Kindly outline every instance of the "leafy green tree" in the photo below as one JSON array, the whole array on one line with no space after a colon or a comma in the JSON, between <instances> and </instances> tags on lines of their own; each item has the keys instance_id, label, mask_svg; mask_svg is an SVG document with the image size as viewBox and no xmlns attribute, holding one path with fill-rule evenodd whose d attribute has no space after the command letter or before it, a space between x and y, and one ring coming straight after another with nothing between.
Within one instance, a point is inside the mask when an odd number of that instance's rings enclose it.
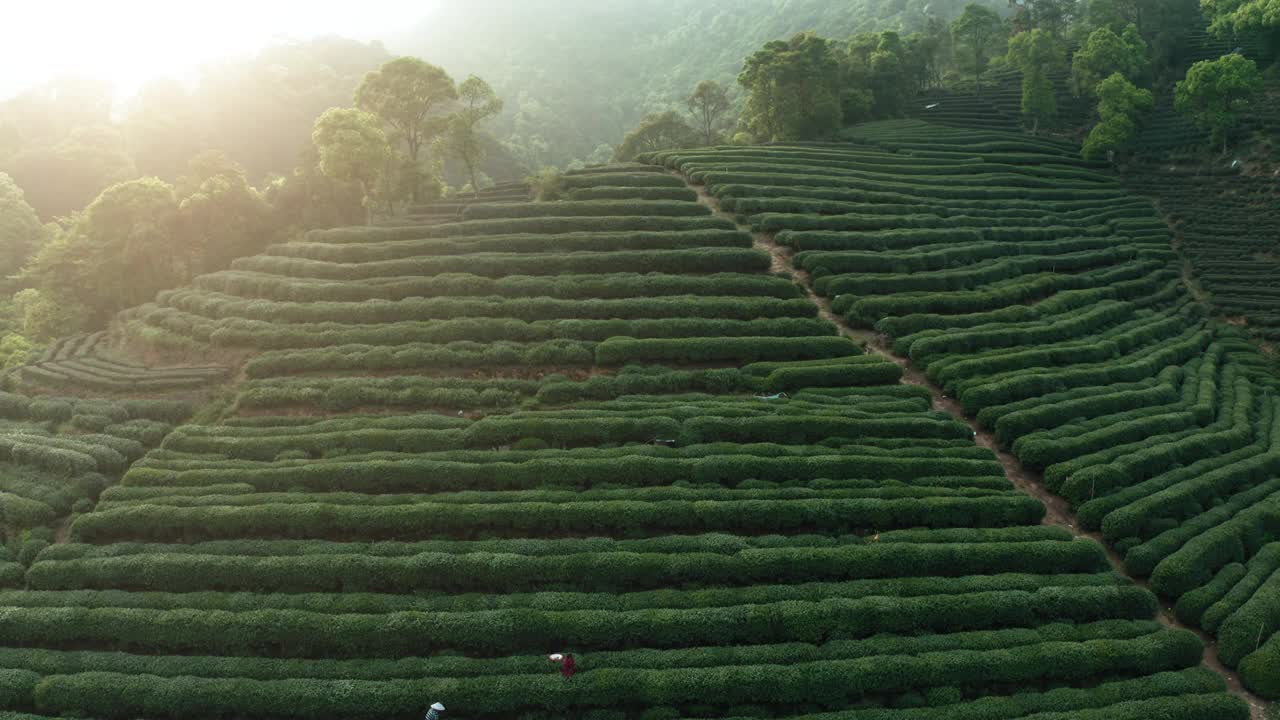
<instances>
[{"instance_id":1,"label":"leafy green tree","mask_svg":"<svg viewBox=\"0 0 1280 720\"><path fill-rule=\"evenodd\" d=\"M1053 85L1047 74L1062 61L1062 53L1054 37L1049 31L1038 28L1017 35L1009 42L1008 61L1022 72L1022 114L1032 121L1032 134L1036 133L1041 123L1050 121L1057 115L1057 104Z\"/></svg>"},{"instance_id":2,"label":"leafy green tree","mask_svg":"<svg viewBox=\"0 0 1280 720\"><path fill-rule=\"evenodd\" d=\"M102 327L117 311L151 300L158 291L179 284L183 279L182 247L174 241L177 204L172 186L155 178L146 178L117 184L105 190L81 213L61 227L59 232L34 256L22 275L35 286L44 302L68 306L67 314L77 316L87 307L92 326Z\"/></svg>"},{"instance_id":3,"label":"leafy green tree","mask_svg":"<svg viewBox=\"0 0 1280 720\"><path fill-rule=\"evenodd\" d=\"M837 129L842 119L840 100L840 67L827 40L810 33L801 33L786 41L771 41L747 58L737 82L748 92L742 125L759 140L792 140L817 138Z\"/></svg>"},{"instance_id":4,"label":"leafy green tree","mask_svg":"<svg viewBox=\"0 0 1280 720\"><path fill-rule=\"evenodd\" d=\"M645 117L636 128L628 133L614 151L613 160L619 162L631 161L641 153L693 146L697 141L697 133L680 114L673 110L660 113L653 113Z\"/></svg>"},{"instance_id":5,"label":"leafy green tree","mask_svg":"<svg viewBox=\"0 0 1280 720\"><path fill-rule=\"evenodd\" d=\"M184 245L185 280L199 274L227 268L235 258L253 254L262 250L270 240L269 209L261 194L249 184L244 169L220 151L207 151L198 155L189 162L189 173L178 183L177 236Z\"/></svg>"},{"instance_id":6,"label":"leafy green tree","mask_svg":"<svg viewBox=\"0 0 1280 720\"><path fill-rule=\"evenodd\" d=\"M907 47L896 32L887 31L881 34L876 49L869 57L869 72L868 83L874 99L873 107L876 116L883 118L901 116L909 94L913 88L910 64Z\"/></svg>"},{"instance_id":7,"label":"leafy green tree","mask_svg":"<svg viewBox=\"0 0 1280 720\"><path fill-rule=\"evenodd\" d=\"M33 361L33 352L36 346L24 335L14 332L9 332L0 337L0 366L7 370Z\"/></svg>"},{"instance_id":8,"label":"leafy green tree","mask_svg":"<svg viewBox=\"0 0 1280 720\"><path fill-rule=\"evenodd\" d=\"M35 212L25 201L23 192L8 175L0 171L0 287L9 286L5 279L16 274L31 256L43 244L46 232Z\"/></svg>"},{"instance_id":9,"label":"leafy green tree","mask_svg":"<svg viewBox=\"0 0 1280 720\"><path fill-rule=\"evenodd\" d=\"M972 67L975 78L975 91L981 94L981 78L987 67L992 56L1000 54L997 45L1003 38L1003 23L999 15L988 7L974 3L966 5L961 15L950 26L957 45L963 50L967 58L972 61Z\"/></svg>"},{"instance_id":10,"label":"leafy green tree","mask_svg":"<svg viewBox=\"0 0 1280 720\"><path fill-rule=\"evenodd\" d=\"M1239 125L1241 116L1263 89L1263 79L1254 61L1237 54L1231 54L1214 61L1199 61L1189 69L1184 80L1177 83L1175 90L1175 110L1188 116L1200 127L1210 132L1215 143L1221 143L1224 155L1227 151L1230 132Z\"/></svg>"},{"instance_id":11,"label":"leafy green tree","mask_svg":"<svg viewBox=\"0 0 1280 720\"><path fill-rule=\"evenodd\" d=\"M479 124L501 112L503 104L489 84L473 74L458 86L458 95L462 108L451 117L445 137L445 146L463 162L470 178L473 192L478 193L477 170L478 163L483 159L485 148L481 141Z\"/></svg>"},{"instance_id":12,"label":"leafy green tree","mask_svg":"<svg viewBox=\"0 0 1280 720\"><path fill-rule=\"evenodd\" d=\"M1272 29L1280 27L1280 0L1200 0L1203 12L1211 21L1210 29L1217 34L1224 35L1230 32L1237 33L1254 30Z\"/></svg>"},{"instance_id":13,"label":"leafy green tree","mask_svg":"<svg viewBox=\"0 0 1280 720\"><path fill-rule=\"evenodd\" d=\"M1147 71L1147 46L1134 25L1130 24L1118 35L1109 28L1103 27L1092 32L1082 47L1074 54L1072 63L1071 86L1076 97L1093 97L1095 88L1101 80L1115 73L1119 73L1137 84Z\"/></svg>"},{"instance_id":14,"label":"leafy green tree","mask_svg":"<svg viewBox=\"0 0 1280 720\"><path fill-rule=\"evenodd\" d=\"M45 342L83 332L93 327L94 313L90 308L67 294L52 295L35 288L25 288L14 295L14 308L21 327L21 335L30 340Z\"/></svg>"},{"instance_id":15,"label":"leafy green tree","mask_svg":"<svg viewBox=\"0 0 1280 720\"><path fill-rule=\"evenodd\" d=\"M1083 156L1089 160L1098 160L1108 156L1113 157L1125 151L1136 135L1142 116L1151 111L1154 105L1152 93L1148 90L1138 88L1120 73L1115 73L1097 85L1096 91L1099 100L1098 109L1100 120L1090 132L1083 146Z\"/></svg>"},{"instance_id":16,"label":"leafy green tree","mask_svg":"<svg viewBox=\"0 0 1280 720\"><path fill-rule=\"evenodd\" d=\"M360 109L377 115L403 139L409 161L416 165L420 160L421 149L429 145L449 128L450 119L442 113L450 102L459 98L453 79L442 69L418 58L405 56L388 61L378 70L368 73L355 92L355 104ZM420 197L415 191L414 200L418 201Z\"/></svg>"},{"instance_id":17,"label":"leafy green tree","mask_svg":"<svg viewBox=\"0 0 1280 720\"><path fill-rule=\"evenodd\" d=\"M366 220L366 212L359 187L353 183L337 180L323 173L319 167L319 153L309 141L298 165L289 175L277 178L263 188L263 196L268 204L271 216L269 225L285 237L295 236L308 229L356 225Z\"/></svg>"},{"instance_id":18,"label":"leafy green tree","mask_svg":"<svg viewBox=\"0 0 1280 720\"><path fill-rule=\"evenodd\" d=\"M377 199L379 189L387 174L387 166L392 157L392 152L378 116L354 108L330 108L315 121L312 139L319 156L319 166L326 175L339 181L350 182L359 186L366 211L370 216Z\"/></svg>"},{"instance_id":19,"label":"leafy green tree","mask_svg":"<svg viewBox=\"0 0 1280 720\"><path fill-rule=\"evenodd\" d=\"M136 177L137 171L121 135L115 128L105 125L75 128L67 137L52 145L35 145L14 156L4 168L17 184L24 189L27 200L42 218L47 220L82 209L108 186Z\"/></svg>"},{"instance_id":20,"label":"leafy green tree","mask_svg":"<svg viewBox=\"0 0 1280 720\"><path fill-rule=\"evenodd\" d=\"M702 133L705 146L714 144L716 129L721 117L729 110L731 105L725 88L715 81L709 80L701 80L686 100L687 105Z\"/></svg>"}]
</instances>

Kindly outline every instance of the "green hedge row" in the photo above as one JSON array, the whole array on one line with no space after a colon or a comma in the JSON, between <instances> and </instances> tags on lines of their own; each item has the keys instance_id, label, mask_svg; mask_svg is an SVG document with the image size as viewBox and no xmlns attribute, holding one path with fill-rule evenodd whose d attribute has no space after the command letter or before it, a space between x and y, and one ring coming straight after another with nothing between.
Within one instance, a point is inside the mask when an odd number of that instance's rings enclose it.
<instances>
[{"instance_id":1,"label":"green hedge row","mask_svg":"<svg viewBox=\"0 0 1280 720\"><path fill-rule=\"evenodd\" d=\"M1051 588L1102 588L1127 584L1123 578L1112 573L1078 574L1050 574L1000 573L992 575L875 579L691 589L664 589L625 593L589 593L543 590L525 593L397 594L349 592L334 593L156 592L112 590L84 590L62 591L24 590L0 591L7 607L48 607L118 608L244 612L263 610L294 610L324 614L385 614L395 612L468 612L528 609L553 611L602 610L618 612L652 609L666 610L727 607L796 601L811 602L834 598L911 597L1018 591L1035 592ZM1152 632L1144 627L1152 621L1106 620L1078 631L1079 637L1130 637ZM1066 639L1059 624L1053 633L1035 628L1046 639ZM918 642L927 643L931 638L921 638ZM932 642L946 643L945 637Z\"/></svg>"},{"instance_id":2,"label":"green hedge row","mask_svg":"<svg viewBox=\"0 0 1280 720\"><path fill-rule=\"evenodd\" d=\"M847 338L840 336L820 336L815 332L812 337L718 337L637 339L632 337L614 337L603 341L596 347L596 362L601 365L616 365L633 362L676 362L687 363L720 362L748 363L762 361L802 360L825 357L838 357L856 353L856 346ZM834 335L834 326L826 325Z\"/></svg>"},{"instance_id":3,"label":"green hedge row","mask_svg":"<svg viewBox=\"0 0 1280 720\"><path fill-rule=\"evenodd\" d=\"M289 490L297 488L319 491L386 492L424 492L460 489L523 489L549 485L563 487L589 487L602 483L635 486L663 485L677 482L716 483L734 486L749 478L778 481L837 477L910 480L916 478L942 476L989 478L1003 476L997 461L988 459L921 457L863 454L840 455L832 451L829 455L807 456L782 455L775 457L740 455L714 455L692 458L647 457L639 454L619 457L530 459L522 462L475 463L421 459L332 461L289 467L266 467L247 472L243 469L216 470L201 469L173 472L137 467L126 473L124 484L148 486L195 486L245 482L260 490Z\"/></svg>"},{"instance_id":4,"label":"green hedge row","mask_svg":"<svg viewBox=\"0 0 1280 720\"><path fill-rule=\"evenodd\" d=\"M1196 467L1197 473L1193 475L1175 470L1167 475L1153 477L1151 482L1145 482L1123 497L1127 502L1104 515L1100 525L1106 537L1113 539L1146 535L1144 528L1157 525L1160 518L1184 519L1191 508L1211 504L1216 497L1226 497L1266 479L1280 468L1280 456L1266 453L1266 444L1258 444L1255 452L1241 453L1252 457L1216 467L1197 466L1196 459L1214 457L1213 452L1223 452L1219 459L1230 457L1227 453L1248 446L1253 430L1248 421L1250 416L1248 406L1241 406L1245 422L1236 426L1240 438L1226 438L1224 433L1203 433L1179 442L1156 446L1143 452L1143 456L1129 459L1134 465L1121 465L1114 470L1126 478L1145 476L1142 461L1163 463L1171 468ZM1103 488L1110 487L1111 481L1106 481Z\"/></svg>"},{"instance_id":5,"label":"green hedge row","mask_svg":"<svg viewBox=\"0 0 1280 720\"><path fill-rule=\"evenodd\" d=\"M393 346L346 345L328 349L308 349L293 351L274 351L258 354L245 365L246 375L252 379L320 371L376 371L447 367L454 368L537 366L556 368L593 365L595 361L595 344L587 341L553 340L527 344L503 342L479 343L464 341L444 344L416 343Z\"/></svg>"},{"instance_id":6,"label":"green hedge row","mask_svg":"<svg viewBox=\"0 0 1280 720\"><path fill-rule=\"evenodd\" d=\"M1280 699L1280 634L1272 633L1259 648L1241 659L1238 666L1240 678L1246 688L1269 700Z\"/></svg>"},{"instance_id":7,"label":"green hedge row","mask_svg":"<svg viewBox=\"0 0 1280 720\"><path fill-rule=\"evenodd\" d=\"M724 348L747 344L758 337L762 346L775 342L773 353L782 352L783 358L774 357L767 348L757 358L742 350L728 352L725 358L744 362L757 359L786 359L804 348L804 339L797 344L777 343L779 339L834 335L835 327L825 320L814 318L781 317L744 320L709 318L677 318L621 320L549 320L530 322L504 318L488 318L424 321L406 321L364 325L346 325L335 323L309 323L281 324L233 318L208 324L208 340L217 346L271 349L321 348L344 345L401 345L413 343L488 342L537 342L557 339L587 341L600 341L612 338L657 338L659 345L645 346L646 340L635 340L641 348L664 347L659 343L668 342L675 351L668 354L671 360L698 361L697 344L716 345L703 338L723 338ZM616 357L602 364L669 359L650 350L635 357ZM814 348L823 348L820 341Z\"/></svg>"},{"instance_id":8,"label":"green hedge row","mask_svg":"<svg viewBox=\"0 0 1280 720\"><path fill-rule=\"evenodd\" d=\"M385 681L271 680L136 677L117 673L91 673L45 677L34 690L35 703L44 710L110 717L218 717L247 715L273 717L374 718L419 713L426 697L449 697L451 703L481 717L512 716L528 710L563 712L597 707L712 703L719 707L763 703L769 705L817 704L837 707L870 696L916 689L927 684L984 688L1005 685L1037 685L1062 675L1080 682L1099 675L1142 675L1185 668L1199 655L1199 641L1185 634L1169 633L1147 639L1049 643L986 653L947 652L779 665L742 665L711 668L637 669L626 668L586 671L571 684L547 672L511 676L497 689L489 678L439 678ZM1231 708L1224 718L1243 717L1234 709L1247 705L1235 698L1208 695L1173 699L1200 710ZM1163 718L1178 705L1165 701ZM1112 718L1135 717L1127 713Z\"/></svg>"},{"instance_id":9,"label":"green hedge row","mask_svg":"<svg viewBox=\"0 0 1280 720\"><path fill-rule=\"evenodd\" d=\"M567 199L575 201L606 200L671 200L692 202L697 200L697 193L691 189L682 187L628 187L606 186L593 186L573 189L565 193Z\"/></svg>"},{"instance_id":10,"label":"green hedge row","mask_svg":"<svg viewBox=\"0 0 1280 720\"><path fill-rule=\"evenodd\" d=\"M0 667L29 670L42 675L65 675L101 671L168 677L236 678L269 680L293 678L386 680L431 677L485 677L541 674L549 668L541 655L474 658L458 656L410 657L395 659L316 660L199 656L151 656L109 652L0 648ZM1149 621L1110 620L1080 625L1058 623L1035 627L916 636L883 636L862 640L834 640L818 645L795 642L764 645L683 648L656 652L645 649L594 652L579 659L582 671L612 668L648 669L712 667L724 665L758 665L824 661L957 650L994 651L1049 642L1075 642L1134 639L1161 632L1159 625ZM1182 687L1193 687L1217 676L1203 669L1180 672Z\"/></svg>"},{"instance_id":11,"label":"green hedge row","mask_svg":"<svg viewBox=\"0 0 1280 720\"><path fill-rule=\"evenodd\" d=\"M163 291L158 298L159 303L208 318L243 318L276 324L317 323L369 324L464 318L513 318L529 322L562 319L625 319L710 318L744 320L785 317L815 317L818 309L806 298L781 299L768 297L671 296L655 298L598 299L513 298L487 297L464 298L446 297L408 299L397 301L368 300L357 303L329 302L280 302L246 299L194 290Z\"/></svg>"},{"instance_id":12,"label":"green hedge row","mask_svg":"<svg viewBox=\"0 0 1280 720\"><path fill-rule=\"evenodd\" d=\"M1176 597L1209 581L1219 568L1232 562L1239 562L1263 543L1263 539L1280 530L1280 506L1268 497L1280 483L1277 479L1256 486L1251 492L1239 493L1228 502L1200 515L1192 522L1184 523L1181 529L1189 533L1199 530L1179 548L1160 561L1151 572L1151 586L1161 594Z\"/></svg>"},{"instance_id":13,"label":"green hedge row","mask_svg":"<svg viewBox=\"0 0 1280 720\"><path fill-rule=\"evenodd\" d=\"M1236 667L1245 656L1255 651L1280 628L1280 578L1273 573L1257 589L1240 608L1225 618L1217 628L1218 649L1220 660L1231 667Z\"/></svg>"},{"instance_id":14,"label":"green hedge row","mask_svg":"<svg viewBox=\"0 0 1280 720\"><path fill-rule=\"evenodd\" d=\"M598 217L551 217L505 218L473 220L429 226L419 230L419 237L432 237L437 238L504 235L528 233L543 234L559 234L581 232L672 231L716 229L733 229L733 223L725 218L713 216L687 217L653 216L642 215ZM703 206L677 203L683 207L696 207L702 216Z\"/></svg>"},{"instance_id":15,"label":"green hedge row","mask_svg":"<svg viewBox=\"0 0 1280 720\"><path fill-rule=\"evenodd\" d=\"M709 207L693 202L685 202L665 200L622 199L618 200L594 200L512 203L472 204L461 213L464 220L473 220L505 218L612 216L687 216L710 215Z\"/></svg>"},{"instance_id":16,"label":"green hedge row","mask_svg":"<svg viewBox=\"0 0 1280 720\"><path fill-rule=\"evenodd\" d=\"M868 571L857 564L884 554L847 549L806 548L815 554L812 560L797 561L793 550L759 548L728 554L698 552L676 553L582 553L528 556L492 553L424 553L400 557L381 557L362 554L336 554L269 557L152 552L117 557L59 561L40 559L30 568L27 579L33 590L113 589L135 591L193 592L206 590L263 593L349 592L410 594L423 591L509 593L556 589L578 593L618 593L667 588L684 591L711 586L732 587L755 584L794 584L831 583L860 578ZM984 591L1013 590L1003 578L992 578ZM566 596L560 609L577 608L578 603ZM1054 587L1052 578L1041 580ZM893 588L887 585L878 595Z\"/></svg>"},{"instance_id":17,"label":"green hedge row","mask_svg":"<svg viewBox=\"0 0 1280 720\"><path fill-rule=\"evenodd\" d=\"M336 280L366 280L405 276L428 276L459 273L495 278L513 275L546 276L568 274L645 273L700 274L766 272L770 265L769 256L762 251L745 248L700 248L656 251L621 251L601 253L555 253L537 254L491 253L472 255L423 257L355 264L331 263L304 259L261 255L239 258L232 265L233 270L265 273L301 278Z\"/></svg>"},{"instance_id":18,"label":"green hedge row","mask_svg":"<svg viewBox=\"0 0 1280 720\"><path fill-rule=\"evenodd\" d=\"M1211 332L1194 327L1172 340L1105 364L1089 365L1058 369L1052 372L1038 372L1034 371L968 389L959 398L967 412L974 413L987 406L1004 404L1074 387L1131 382L1154 376L1166 367L1185 363L1205 348L1211 340Z\"/></svg>"},{"instance_id":19,"label":"green hedge row","mask_svg":"<svg viewBox=\"0 0 1280 720\"><path fill-rule=\"evenodd\" d=\"M815 278L814 289L827 297L841 294L868 295L889 295L911 292L942 292L971 289L983 285L1041 272L1070 273L1101 267L1110 267L1137 256L1132 246L1113 246L1104 249L1069 253L1062 255L1034 255L1008 259L981 261L964 268L914 273L827 275Z\"/></svg>"},{"instance_id":20,"label":"green hedge row","mask_svg":"<svg viewBox=\"0 0 1280 720\"><path fill-rule=\"evenodd\" d=\"M676 532L839 533L914 527L997 527L1040 522L1045 508L1033 498L1013 495L970 498L910 498L906 499L704 501L700 503L623 501L470 505L431 503L387 507L314 504L184 508L144 505L118 508L79 516L72 527L75 537L87 542L204 540L242 538L304 538L416 539L442 535L450 537L506 536L553 531L561 534L619 536Z\"/></svg>"},{"instance_id":21,"label":"green hedge row","mask_svg":"<svg viewBox=\"0 0 1280 720\"><path fill-rule=\"evenodd\" d=\"M1211 604L1204 608L1197 621L1208 632L1217 632L1222 623L1248 602L1280 566L1280 543L1269 543L1250 559L1234 583ZM1214 578L1210 585L1218 582L1226 568L1222 570ZM1241 567L1237 563L1226 567ZM1227 576L1235 576L1234 572Z\"/></svg>"},{"instance_id":22,"label":"green hedge row","mask_svg":"<svg viewBox=\"0 0 1280 720\"><path fill-rule=\"evenodd\" d=\"M995 286L978 290L963 290L944 293L914 293L881 297L836 296L832 304L833 311L850 314L851 320L858 321L851 312L860 308L865 312L883 312L893 315L907 315L915 313L938 313L951 315L993 311L1033 300L1044 299L1034 307L1041 315L1050 315L1105 299L1130 299L1138 306L1152 298L1152 281L1162 273L1170 279L1176 279L1168 262L1154 260L1136 260L1074 274L1047 272L1001 281ZM869 327L885 316L866 321Z\"/></svg>"},{"instance_id":23,"label":"green hedge row","mask_svg":"<svg viewBox=\"0 0 1280 720\"><path fill-rule=\"evenodd\" d=\"M727 296L747 296L793 298L802 296L799 287L789 280L777 276L724 273L705 275L614 273L542 277L516 275L494 278L468 274L445 274L434 276L389 278L384 280L351 282L303 280L252 272L222 271L197 277L192 284L200 289L248 298L303 302L339 301L356 302L373 299L396 300L413 297L460 296L547 297L560 299L653 297L670 295Z\"/></svg>"},{"instance_id":24,"label":"green hedge row","mask_svg":"<svg viewBox=\"0 0 1280 720\"><path fill-rule=\"evenodd\" d=\"M484 253L517 253L536 254L582 252L602 253L606 252L725 247L751 247L750 234L730 228L696 230L651 231L578 232L559 234L522 234L483 236L472 238L427 238L387 243L369 243L354 245L338 245L294 242L269 246L262 253L267 256L306 259L336 263L358 263L381 262L422 257L469 256Z\"/></svg>"},{"instance_id":25,"label":"green hedge row","mask_svg":"<svg viewBox=\"0 0 1280 720\"><path fill-rule=\"evenodd\" d=\"M1110 301L1104 302L1062 315L1048 317L1043 324L1019 323L982 326L973 329L948 331L934 336L920 339L911 344L910 357L927 369L931 360L949 354L964 354L1000 348L1041 345L1072 340L1097 333L1133 318L1135 308L1129 303Z\"/></svg>"},{"instance_id":26,"label":"green hedge row","mask_svg":"<svg viewBox=\"0 0 1280 720\"><path fill-rule=\"evenodd\" d=\"M893 273L898 274L935 271L1002 257L1033 255L1059 255L1108 248L1116 244L1116 238L1101 237L1062 238L1051 242L983 242L949 245L941 249L918 252L903 252L801 251L794 256L794 260L799 266L816 274L868 273Z\"/></svg>"},{"instance_id":27,"label":"green hedge row","mask_svg":"<svg viewBox=\"0 0 1280 720\"><path fill-rule=\"evenodd\" d=\"M0 627L9 643L154 653L263 655L274 657L378 658L413 657L450 649L479 654L540 653L548 647L575 648L582 652L640 647L657 648L785 642L820 642L830 638L862 638L883 633L923 633L1038 626L1050 622L1149 618L1157 607L1151 594L1136 588L1049 588L1032 592L1015 591L899 598L888 604L883 598L836 599L683 610L643 610L631 612L512 610L442 613L397 612L380 615L338 615L286 610L260 610L245 612L123 609L119 608L11 608L0 619ZM1108 644L1132 645L1151 671L1192 666L1199 662L1202 650L1199 640L1189 632L1171 632L1121 641L1089 640L1091 660L1079 665L1054 662L1054 670L1068 676L1109 658Z\"/></svg>"}]
</instances>

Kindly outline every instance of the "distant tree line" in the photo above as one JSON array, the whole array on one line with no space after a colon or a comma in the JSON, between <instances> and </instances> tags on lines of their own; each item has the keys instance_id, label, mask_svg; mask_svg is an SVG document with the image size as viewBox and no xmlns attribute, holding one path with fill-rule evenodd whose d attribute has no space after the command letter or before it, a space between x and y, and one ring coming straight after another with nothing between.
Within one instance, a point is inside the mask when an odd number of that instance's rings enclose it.
<instances>
[{"instance_id":1,"label":"distant tree line","mask_svg":"<svg viewBox=\"0 0 1280 720\"><path fill-rule=\"evenodd\" d=\"M440 196L446 189L446 163L472 189L486 182L486 155L502 149L481 127L503 104L486 82L472 76L457 86L444 70L416 58L390 58L381 47L330 38L267 49L256 59L212 67L193 89L165 79L146 86L117 119L110 87L73 78L61 78L0 103L0 365L19 363L39 342L104 326L122 309L150 301L157 291L179 285L310 228L365 223L371 215ZM518 177L522 169L513 165L507 174Z\"/></svg>"},{"instance_id":2,"label":"distant tree line","mask_svg":"<svg viewBox=\"0 0 1280 720\"><path fill-rule=\"evenodd\" d=\"M922 29L906 36L896 31L863 32L844 39L828 39L808 32L769 42L746 58L737 79L738 101L718 83L703 81L688 100L691 119L674 110L647 115L616 147L613 160L627 160L644 151L698 145L824 138L846 124L900 116L920 92L942 87L983 95L984 78L993 67L1014 68L1021 78L1021 112L1029 131L1071 131L1059 119L1059 96L1054 78L1066 75L1069 92L1095 108L1082 152L1088 159L1124 159L1154 104L1153 87L1169 85L1185 68L1180 59L1187 44L1207 21L1211 30L1225 37L1244 31L1280 31L1280 7L1275 0L1010 0L1007 13L997 12L990 3L968 2L950 19L926 9ZM1262 77L1254 61L1234 53L1219 59L1196 63L1175 86L1175 108L1208 132L1224 153L1243 113L1262 90ZM713 113L697 101L699 97L716 97Z\"/></svg>"}]
</instances>

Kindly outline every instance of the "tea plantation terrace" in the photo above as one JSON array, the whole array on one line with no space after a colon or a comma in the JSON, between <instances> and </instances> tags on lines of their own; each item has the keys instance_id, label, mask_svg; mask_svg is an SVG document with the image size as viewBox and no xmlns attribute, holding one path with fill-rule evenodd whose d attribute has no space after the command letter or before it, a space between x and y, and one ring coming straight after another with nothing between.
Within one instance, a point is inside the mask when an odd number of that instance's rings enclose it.
<instances>
[{"instance_id":1,"label":"tea plantation terrace","mask_svg":"<svg viewBox=\"0 0 1280 720\"><path fill-rule=\"evenodd\" d=\"M1039 368L1063 394L1087 387L1102 404L1076 412L1038 386L965 398L969 407L1017 411L1025 399L1060 404L1059 414L1010 425L1011 440L1061 430L1042 463L1073 462L1117 424L1168 415L1165 449L1214 431L1242 435L1233 463L1268 453L1259 437L1269 402L1254 355L1183 300L1173 257L1151 208L1056 144L909 124L867 129L847 145L709 149L563 177L564 201L470 204L456 223L311 232L122 316L133 342L206 346L250 355L233 403L169 433L70 522L61 541L11 560L12 588L0 591L0 708L42 718L410 718L436 699L466 718L833 718L911 720L970 718L1243 720L1250 708L1201 662L1205 646L1195 634L1157 621L1158 598L1114 569L1101 544L1045 523L1042 503L1014 487L997 458L958 417L934 409L929 389L900 383L901 365L864 349L823 315L800 281L809 273L848 317L900 318L918 362L954 364L958 384ZM769 244L711 211L672 169L680 169L769 234L868 239L868 246L826 245L775 272ZM1124 537L1194 526L1199 517L1181 501ZM1145 399L1133 418L1111 418L1111 393ZM545 656L573 652L579 672L566 681ZM1162 457L1140 472L1177 488ZM1027 336L1020 369L995 358ZM1255 476L1224 485L1257 495L1269 482ZM1217 557L1192 563L1187 582L1212 573ZM919 310L855 309L878 298ZM960 356L993 363L964 371ZM1226 524L1269 504L1255 501Z\"/></svg>"}]
</instances>

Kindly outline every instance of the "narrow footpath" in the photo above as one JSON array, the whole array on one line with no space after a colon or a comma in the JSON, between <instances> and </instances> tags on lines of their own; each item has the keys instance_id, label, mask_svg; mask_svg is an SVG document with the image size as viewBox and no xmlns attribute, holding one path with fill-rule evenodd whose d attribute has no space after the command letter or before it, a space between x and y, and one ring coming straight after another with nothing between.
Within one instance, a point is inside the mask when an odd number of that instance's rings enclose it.
<instances>
[{"instance_id":1,"label":"narrow footpath","mask_svg":"<svg viewBox=\"0 0 1280 720\"><path fill-rule=\"evenodd\" d=\"M1129 578L1138 586L1151 590L1147 581L1129 576L1124 567L1122 559L1103 539L1100 533L1086 531L1081 527L1067 502L1047 489L1040 474L1026 468L1016 457L1002 449L993 434L980 427L974 418L967 416L959 402L947 396L906 358L893 354L886 345L885 338L872 331L852 328L832 310L830 300L815 293L809 272L796 268L791 261L792 250L777 243L771 233L752 232L750 227L738 224L734 215L722 210L717 199L706 192L705 186L692 184L681 173L673 171L673 175L685 181L686 185L697 193L699 202L709 207L714 214L734 222L739 229L751 233L755 247L769 253L772 259L771 269L777 272L787 272L802 286L811 300L818 306L820 316L834 324L842 334L865 346L868 350L895 362L903 369L903 382L925 388L930 392L934 409L947 412L971 428L976 444L994 453L1014 486L1038 499L1046 509L1043 524L1065 527L1076 537L1094 540L1103 547L1115 571ZM1224 678L1230 691L1245 700L1250 707L1252 720L1264 720L1266 703L1243 687L1235 673L1221 663L1217 655L1215 638L1197 628L1189 627L1177 620L1172 607L1157 595L1161 605L1157 619L1168 627L1187 630L1200 637L1205 648L1202 664Z\"/></svg>"}]
</instances>

